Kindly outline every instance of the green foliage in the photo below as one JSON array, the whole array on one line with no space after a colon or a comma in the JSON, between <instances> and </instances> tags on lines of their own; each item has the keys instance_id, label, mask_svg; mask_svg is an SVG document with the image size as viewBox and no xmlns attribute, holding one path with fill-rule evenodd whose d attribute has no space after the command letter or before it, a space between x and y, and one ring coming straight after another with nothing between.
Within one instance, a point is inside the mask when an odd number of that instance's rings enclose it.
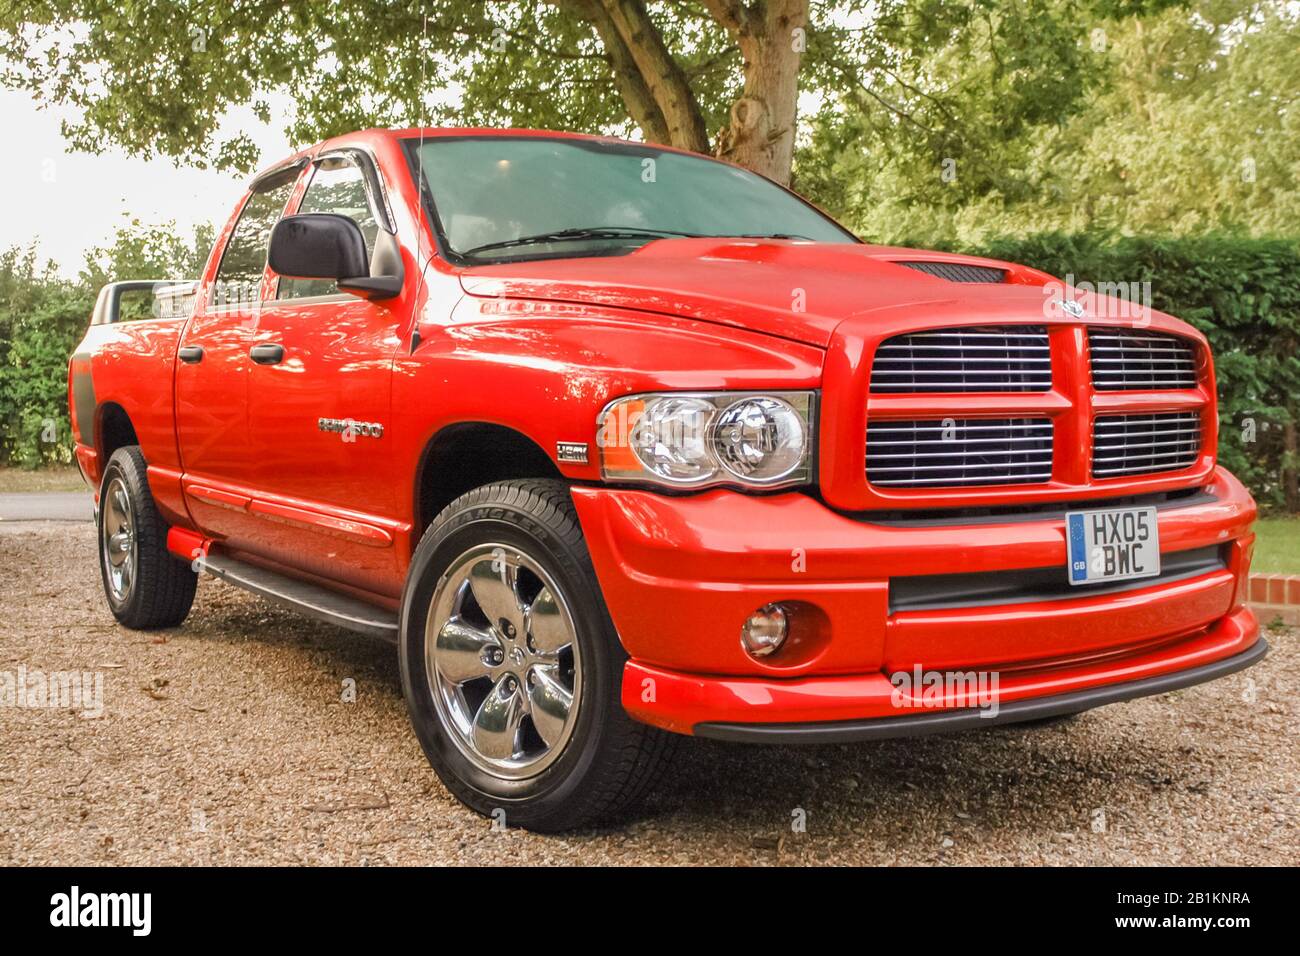
<instances>
[{"instance_id":1,"label":"green foliage","mask_svg":"<svg viewBox=\"0 0 1300 956\"><path fill-rule=\"evenodd\" d=\"M39 268L34 248L12 248L0 254L0 461L27 467L70 460L71 441L66 408L67 361L73 347L87 325L94 298L89 289L59 278L51 265Z\"/></svg>"},{"instance_id":2,"label":"green foliage","mask_svg":"<svg viewBox=\"0 0 1300 956\"><path fill-rule=\"evenodd\" d=\"M797 186L867 238L889 242L904 236L940 237L969 244L999 235L1028 235L1046 230L1186 235L1228 231L1250 235L1295 235L1300 203L1300 11L1283 0L1192 0L1188 3L1080 3L1073 0L967 0L919 7L884 23L896 31L889 45L923 51L838 98L827 99L796 162Z\"/></svg>"},{"instance_id":3,"label":"green foliage","mask_svg":"<svg viewBox=\"0 0 1300 956\"><path fill-rule=\"evenodd\" d=\"M446 123L453 125L497 124L629 134L635 129L613 82L612 66L585 13L587 0L526 0L510 4L460 0L356 0L352 2L214 3L207 0L139 0L125 7L113 0L46 0L0 7L0 83L29 91L40 100L72 107L75 115L64 131L72 145L95 153L110 141L139 156L172 156L192 165L249 170L259 159L251 139L240 131L222 138L217 126L230 108L248 106L264 121L270 121L272 98L285 95L295 106L285 125L292 141L303 144L358 128ZM690 81L711 130L721 126L740 81L740 54L700 2L685 1L655 5L656 24Z\"/></svg>"},{"instance_id":4,"label":"green foliage","mask_svg":"<svg viewBox=\"0 0 1300 956\"><path fill-rule=\"evenodd\" d=\"M231 108L249 107L266 122L278 97L293 102L285 123L290 140L300 145L357 128L422 124L503 125L630 135L637 129L615 83L614 63L593 25L595 0L523 0L511 4L475 0L353 0L349 2L221 3L203 0L55 0L9 5L0 0L0 82L72 110L64 133L75 147L94 152L111 143L139 156L169 156L197 166L248 169L257 162L255 146L245 133L220 134L218 126ZM898 115L917 112L947 95L927 80L911 83L940 61L940 78L982 57L990 75L972 76L967 90L943 103L915 148L953 150L974 139L1041 122L1070 107L1081 96L1081 65L1086 59L1076 41L1096 0L811 0L801 78L802 89L832 104L899 99ZM742 51L715 15L719 6L702 0L634 1L623 5L644 10L690 88L711 139L726 125L744 79ZM945 129L951 110L964 110L986 80L995 79L1005 109L1002 122L983 128Z\"/></svg>"},{"instance_id":5,"label":"green foliage","mask_svg":"<svg viewBox=\"0 0 1300 956\"><path fill-rule=\"evenodd\" d=\"M1186 320L1208 336L1215 358L1220 418L1219 459L1248 485L1263 506L1298 510L1300 502L1288 499L1287 478L1293 483L1300 464L1285 447L1285 425L1300 426L1300 245L1293 240L1255 239L1216 235L1186 238L1166 238L1049 234L993 240L961 251L1032 265L1055 276L1096 283L1150 283L1152 307Z\"/></svg>"},{"instance_id":6,"label":"green foliage","mask_svg":"<svg viewBox=\"0 0 1300 956\"><path fill-rule=\"evenodd\" d=\"M100 285L121 279L197 276L211 241L211 227L200 228L190 244L177 239L172 225L149 226L133 221L118 229L107 247L92 250L77 282L60 278L52 263L40 265L35 249L16 247L0 252L0 463L28 467L71 460L72 441L67 411L67 366L70 355L86 330ZM131 316L144 318L148 304Z\"/></svg>"}]
</instances>

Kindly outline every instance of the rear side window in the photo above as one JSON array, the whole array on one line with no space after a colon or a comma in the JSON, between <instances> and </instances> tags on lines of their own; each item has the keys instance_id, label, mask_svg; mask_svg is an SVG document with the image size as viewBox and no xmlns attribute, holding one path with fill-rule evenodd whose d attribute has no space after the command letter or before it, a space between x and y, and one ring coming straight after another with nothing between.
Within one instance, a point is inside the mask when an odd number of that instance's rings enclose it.
<instances>
[{"instance_id":1,"label":"rear side window","mask_svg":"<svg viewBox=\"0 0 1300 956\"><path fill-rule=\"evenodd\" d=\"M260 284L266 265L271 231L283 212L297 178L296 170L259 187L247 200L224 251L217 274L213 305L220 306L256 301L260 292Z\"/></svg>"},{"instance_id":2,"label":"rear side window","mask_svg":"<svg viewBox=\"0 0 1300 956\"><path fill-rule=\"evenodd\" d=\"M317 163L309 186L298 209L298 214L315 213L329 213L347 216L357 223L363 235L368 257L372 257L379 226L372 211L364 177L360 168L348 158L331 158ZM281 277L277 298L282 299L329 295L338 292L336 281L326 279L310 279Z\"/></svg>"}]
</instances>

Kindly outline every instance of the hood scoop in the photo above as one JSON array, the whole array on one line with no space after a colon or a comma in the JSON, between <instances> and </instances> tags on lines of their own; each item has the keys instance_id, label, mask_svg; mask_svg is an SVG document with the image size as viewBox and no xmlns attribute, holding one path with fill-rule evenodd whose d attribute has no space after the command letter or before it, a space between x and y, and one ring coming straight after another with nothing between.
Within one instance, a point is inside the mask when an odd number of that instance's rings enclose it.
<instances>
[{"instance_id":1,"label":"hood scoop","mask_svg":"<svg viewBox=\"0 0 1300 956\"><path fill-rule=\"evenodd\" d=\"M976 283L1004 283L1007 274L1005 269L961 263L929 260L923 261L899 261L895 260L894 264L902 266L953 282Z\"/></svg>"}]
</instances>

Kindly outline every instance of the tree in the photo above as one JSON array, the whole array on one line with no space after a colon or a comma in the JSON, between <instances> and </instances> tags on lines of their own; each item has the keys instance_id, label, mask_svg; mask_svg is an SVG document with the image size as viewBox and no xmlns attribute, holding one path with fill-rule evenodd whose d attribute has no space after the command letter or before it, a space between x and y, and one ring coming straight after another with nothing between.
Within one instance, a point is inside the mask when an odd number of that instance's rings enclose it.
<instances>
[{"instance_id":1,"label":"tree","mask_svg":"<svg viewBox=\"0 0 1300 956\"><path fill-rule=\"evenodd\" d=\"M74 146L93 151L112 143L142 156L165 155L187 163L248 170L259 159L249 136L217 134L220 121L234 107L250 106L264 122L283 111L289 139L301 145L356 128L424 124L520 126L628 135L726 157L786 183L796 174L800 190L875 236L976 235L996 230L1170 221L1179 230L1237 219L1263 230L1292 223L1296 72L1294 4L1281 0L511 0L297 0L24 0L0 0L0 82L31 91L41 102L74 108L65 132ZM1208 128L1226 143L1256 143L1249 157L1221 148L1211 163L1198 165ZM1256 164L1258 185L1249 196L1226 172L1248 158ZM1221 94L1235 106L1215 110Z\"/></svg>"},{"instance_id":2,"label":"tree","mask_svg":"<svg viewBox=\"0 0 1300 956\"><path fill-rule=\"evenodd\" d=\"M1048 0L1051 15L1031 21L1019 3L970 3L964 16L956 6L936 23L935 43L909 42L907 19L881 27L900 30L890 41L896 48L918 50L872 86L844 84L842 97L814 118L814 136L797 161L801 187L865 236L883 241L981 243L988 237L1060 230L1185 235L1224 230L1259 235L1294 235L1300 211L1300 72L1300 13L1284 0L1195 0L1186 4L1138 3L1097 4L1090 16L1066 17L1069 0Z\"/></svg>"},{"instance_id":3,"label":"tree","mask_svg":"<svg viewBox=\"0 0 1300 956\"><path fill-rule=\"evenodd\" d=\"M232 106L249 105L266 122L277 94L291 98L290 137L303 143L358 127L442 122L516 125L639 134L648 141L721 155L785 183L791 179L800 91L837 100L848 83L870 90L900 64L921 55L969 19L970 0L556 0L363 0L283 3L259 0L30 0L20 6L0 0L0 81L80 113L64 130L75 146L92 151L112 142L140 155L166 155L194 164L247 169L257 158L246 134L216 141L217 124ZM1043 20L1043 12L1028 12L1010 42L1022 44ZM1029 86L1063 64L1049 60L1016 75Z\"/></svg>"},{"instance_id":4,"label":"tree","mask_svg":"<svg viewBox=\"0 0 1300 956\"><path fill-rule=\"evenodd\" d=\"M245 135L214 144L215 124L229 106L250 103L262 118L270 117L267 95L282 90L300 106L291 132L301 140L362 125L413 124L425 117L494 118L591 129L636 125L648 140L708 153L713 131L718 153L786 182L794 146L800 57L805 47L809 0L678 0L653 5L643 0L532 0L511 4L479 0L278 4L261 0L145 0L125 6L108 0L46 0L0 11L0 51L9 65L3 81L31 90L46 101L77 106L82 116L65 131L77 146L93 149L105 138L143 155L159 153L189 161L245 169L253 160L252 144ZM437 88L462 87L463 99L454 105L431 95Z\"/></svg>"},{"instance_id":5,"label":"tree","mask_svg":"<svg viewBox=\"0 0 1300 956\"><path fill-rule=\"evenodd\" d=\"M117 227L107 245L93 247L85 253L85 263L79 274L79 281L82 286L95 291L108 282L133 279L157 279L161 278L196 279L206 263L215 238L215 231L210 224L200 224L188 241L182 238L174 222L147 224L134 217Z\"/></svg>"}]
</instances>

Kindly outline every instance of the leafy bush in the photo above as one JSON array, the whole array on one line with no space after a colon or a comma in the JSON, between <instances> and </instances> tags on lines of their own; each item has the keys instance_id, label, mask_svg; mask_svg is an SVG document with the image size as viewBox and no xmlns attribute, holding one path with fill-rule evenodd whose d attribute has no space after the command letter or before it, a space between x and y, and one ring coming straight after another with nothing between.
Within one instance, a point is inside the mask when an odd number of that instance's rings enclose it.
<instances>
[{"instance_id":1,"label":"leafy bush","mask_svg":"<svg viewBox=\"0 0 1300 956\"><path fill-rule=\"evenodd\" d=\"M1215 356L1220 418L1220 460L1244 480L1263 506L1299 511L1297 429L1300 424L1300 243L1286 239L1257 239L1222 236L1167 238L1047 234L1018 239L994 240L968 252L1028 264L1061 278L1071 274L1078 282L1150 282L1151 306L1189 322L1208 337Z\"/></svg>"},{"instance_id":2,"label":"leafy bush","mask_svg":"<svg viewBox=\"0 0 1300 956\"><path fill-rule=\"evenodd\" d=\"M34 249L10 249L0 254L0 462L28 467L71 460L71 439L67 412L66 389L68 357L87 326L94 299L88 288L59 278L50 267L38 268Z\"/></svg>"},{"instance_id":3,"label":"leafy bush","mask_svg":"<svg viewBox=\"0 0 1300 956\"><path fill-rule=\"evenodd\" d=\"M177 238L172 225L149 226L133 221L117 230L108 245L90 250L80 276L74 281L60 277L52 264L39 265L35 247L0 250L0 464L32 467L71 460L72 442L67 406L67 369L69 357L86 330L100 286L117 279L186 277L197 275L211 245L211 228L201 227L189 244Z\"/></svg>"}]
</instances>

